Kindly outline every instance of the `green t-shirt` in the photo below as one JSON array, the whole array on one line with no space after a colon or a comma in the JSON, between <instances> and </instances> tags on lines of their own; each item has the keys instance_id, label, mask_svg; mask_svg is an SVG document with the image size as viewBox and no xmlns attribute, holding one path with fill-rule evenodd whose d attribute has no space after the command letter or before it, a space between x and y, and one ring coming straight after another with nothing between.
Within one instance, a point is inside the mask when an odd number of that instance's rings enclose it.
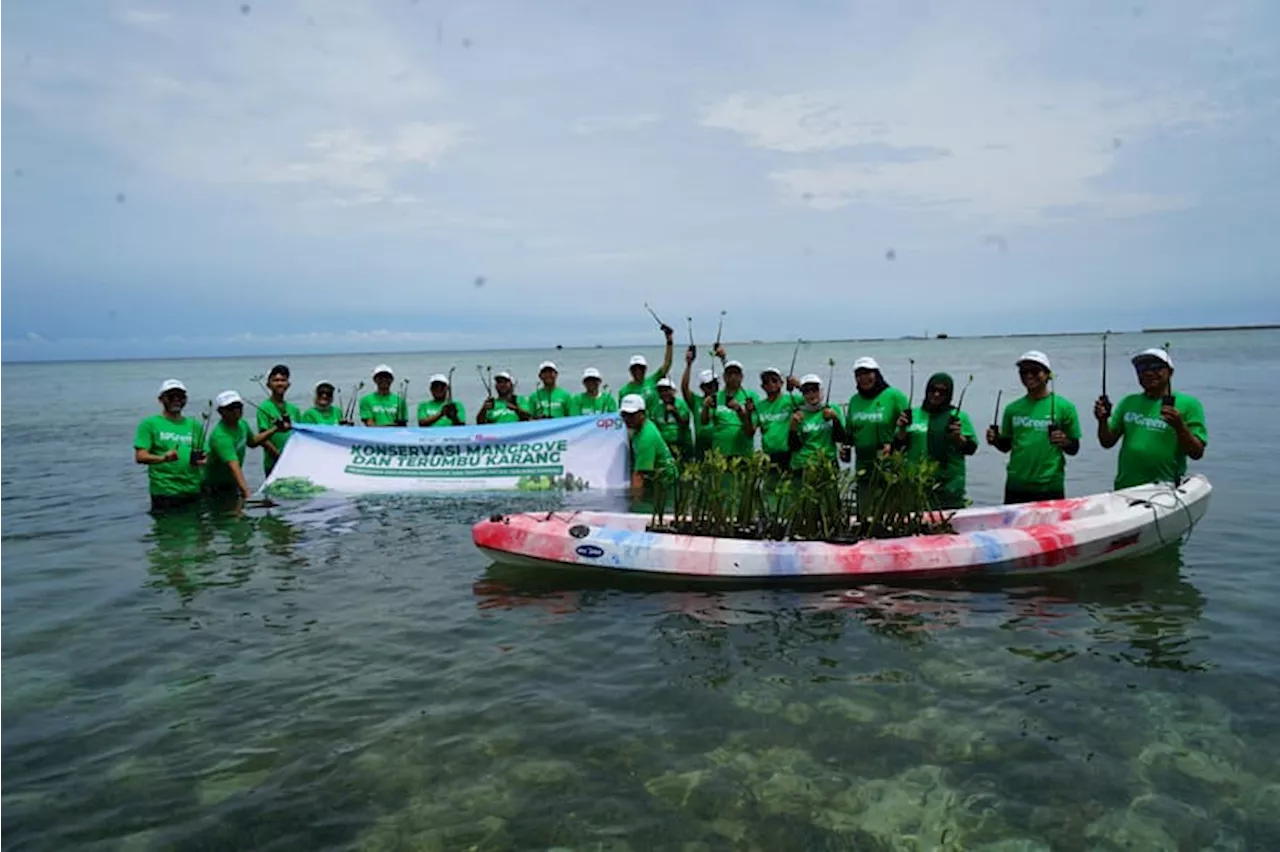
<instances>
[{"instance_id":1,"label":"green t-shirt","mask_svg":"<svg viewBox=\"0 0 1280 852\"><path fill-rule=\"evenodd\" d=\"M673 481L677 474L677 467L667 443L651 420L646 418L645 422L630 438L632 470L666 481Z\"/></svg>"},{"instance_id":2,"label":"green t-shirt","mask_svg":"<svg viewBox=\"0 0 1280 852\"><path fill-rule=\"evenodd\" d=\"M257 415L257 423L258 431L263 431L271 427L276 419L281 416L281 412L272 400L268 399L260 403ZM269 443L278 450L282 452L290 436L291 432L277 432L270 437ZM284 404L285 410L284 414L293 422L301 422L301 413L296 405L286 400ZM265 449L263 454L264 472L269 474L276 460Z\"/></svg>"},{"instance_id":3,"label":"green t-shirt","mask_svg":"<svg viewBox=\"0 0 1280 852\"><path fill-rule=\"evenodd\" d=\"M728 399L726 389L716 393L716 404L711 415L712 446L726 457L749 456L754 452L754 437L746 434L742 427L742 420L737 413L726 405ZM758 397L754 392L740 388L732 397L744 406L748 398L754 400L758 406Z\"/></svg>"},{"instance_id":4,"label":"green t-shirt","mask_svg":"<svg viewBox=\"0 0 1280 852\"><path fill-rule=\"evenodd\" d=\"M536 389L523 400L523 407L537 418L557 418L570 416L572 412L572 396L562 388L557 387L549 391L544 386Z\"/></svg>"},{"instance_id":5,"label":"green t-shirt","mask_svg":"<svg viewBox=\"0 0 1280 852\"><path fill-rule=\"evenodd\" d=\"M210 434L205 480L209 487L215 490L233 490L237 487L235 479L228 466L228 462L235 461L241 466L242 472L248 441L252 434L251 426L242 418L232 428L220 419L213 427Z\"/></svg>"},{"instance_id":6,"label":"green t-shirt","mask_svg":"<svg viewBox=\"0 0 1280 852\"><path fill-rule=\"evenodd\" d=\"M704 404L705 396L697 393L690 393L691 401L690 406L694 416L694 422L693 426L695 443L695 456L701 457L712 448L714 428L712 424L703 424L700 419Z\"/></svg>"},{"instance_id":7,"label":"green t-shirt","mask_svg":"<svg viewBox=\"0 0 1280 852\"><path fill-rule=\"evenodd\" d=\"M819 455L825 455L832 459L837 458L837 449L834 437L834 420L825 419L821 410L813 412L804 412L797 431L802 442L800 448L794 451L791 457L791 469L803 469L811 459Z\"/></svg>"},{"instance_id":8,"label":"green t-shirt","mask_svg":"<svg viewBox=\"0 0 1280 852\"><path fill-rule=\"evenodd\" d=\"M1156 482L1171 482L1185 475L1187 466L1187 457L1178 444L1176 431L1160 417L1162 400L1139 393L1125 396L1113 410L1110 422L1110 430L1120 433L1122 442L1120 450L1114 487L1120 489ZM1189 432L1207 445L1208 437L1203 408L1199 400L1187 394L1175 393L1174 407L1181 415Z\"/></svg>"},{"instance_id":9,"label":"green t-shirt","mask_svg":"<svg viewBox=\"0 0 1280 852\"><path fill-rule=\"evenodd\" d=\"M934 460L940 465L935 480L938 487L935 497L940 508L959 508L964 506L966 482L966 457L955 443L946 437L943 441L943 458ZM928 427L931 416L942 420L941 427L945 428L949 415L947 411L931 415L921 407L916 407L912 412L912 421L906 429L908 444L907 453L909 458L914 461L930 458L928 442ZM958 415L961 425L961 435L976 443L976 434L968 414L962 411Z\"/></svg>"},{"instance_id":10,"label":"green t-shirt","mask_svg":"<svg viewBox=\"0 0 1280 852\"><path fill-rule=\"evenodd\" d=\"M444 406L449 404L450 400L438 401L431 399L419 403L417 410L417 422L434 416L439 413ZM461 422L457 423L449 417L442 417L431 424L431 428L462 425L466 423L466 415L463 403L453 400L457 416Z\"/></svg>"},{"instance_id":11,"label":"green t-shirt","mask_svg":"<svg viewBox=\"0 0 1280 852\"><path fill-rule=\"evenodd\" d=\"M892 442L896 428L895 423L899 415L910 407L905 394L897 388L887 387L873 398L868 399L857 393L850 397L846 410L846 433L855 450L857 462L873 461L882 445Z\"/></svg>"},{"instance_id":12,"label":"green t-shirt","mask_svg":"<svg viewBox=\"0 0 1280 852\"><path fill-rule=\"evenodd\" d=\"M585 391L578 394L572 398L571 413L577 415L611 413L618 411L618 402L613 396L601 393L593 397Z\"/></svg>"},{"instance_id":13,"label":"green t-shirt","mask_svg":"<svg viewBox=\"0 0 1280 852\"><path fill-rule=\"evenodd\" d=\"M645 398L646 408L652 408L658 398L656 390L656 382L667 375L667 371L661 369L651 374L647 374L643 382L638 383L630 381L620 387L617 393L617 398L619 402L628 394L638 394Z\"/></svg>"},{"instance_id":14,"label":"green t-shirt","mask_svg":"<svg viewBox=\"0 0 1280 852\"><path fill-rule=\"evenodd\" d=\"M761 448L764 453L769 454L788 452L789 446L789 429L791 416L803 402L802 398L785 392L779 394L776 399L771 401L766 397L759 398L756 403L756 423L761 433Z\"/></svg>"},{"instance_id":15,"label":"green t-shirt","mask_svg":"<svg viewBox=\"0 0 1280 852\"><path fill-rule=\"evenodd\" d=\"M678 450L681 456L687 458L693 451L693 419L692 414L686 402L678 396L672 401L677 413L686 419L684 425L680 424L675 415L668 416L665 406L659 398L656 406L648 411L648 419L657 426L659 432L668 446L674 450Z\"/></svg>"},{"instance_id":16,"label":"green t-shirt","mask_svg":"<svg viewBox=\"0 0 1280 852\"><path fill-rule=\"evenodd\" d=\"M340 425L342 413L336 406L330 405L325 410L313 406L302 413L300 423L319 425Z\"/></svg>"},{"instance_id":17,"label":"green t-shirt","mask_svg":"<svg viewBox=\"0 0 1280 852\"><path fill-rule=\"evenodd\" d=\"M391 426L408 413L406 404L399 394L391 393L384 395L375 392L361 397L359 404L359 418L361 423L372 418L374 426Z\"/></svg>"},{"instance_id":18,"label":"green t-shirt","mask_svg":"<svg viewBox=\"0 0 1280 852\"><path fill-rule=\"evenodd\" d=\"M505 401L496 398L493 406L488 413L488 423L493 424L510 423L519 422L519 416L515 410L509 407ZM522 403L521 407L528 410Z\"/></svg>"},{"instance_id":19,"label":"green t-shirt","mask_svg":"<svg viewBox=\"0 0 1280 852\"><path fill-rule=\"evenodd\" d=\"M148 465L149 494L159 496L175 496L199 493L203 477L203 469L190 464L191 452L202 439L202 427L198 420L185 416L175 422L160 413L146 418L140 422L136 430L134 447L160 456L171 450L177 450L178 458L174 461Z\"/></svg>"},{"instance_id":20,"label":"green t-shirt","mask_svg":"<svg viewBox=\"0 0 1280 852\"><path fill-rule=\"evenodd\" d=\"M1061 449L1050 443L1048 427L1052 416L1057 425L1071 439L1080 440L1081 429L1076 408L1071 402L1054 394L1039 400L1024 396L1011 402L1004 410L1000 430L1001 436L1012 440L1012 447L1007 467L1007 488L1023 491L1050 491L1064 488L1066 457Z\"/></svg>"}]
</instances>

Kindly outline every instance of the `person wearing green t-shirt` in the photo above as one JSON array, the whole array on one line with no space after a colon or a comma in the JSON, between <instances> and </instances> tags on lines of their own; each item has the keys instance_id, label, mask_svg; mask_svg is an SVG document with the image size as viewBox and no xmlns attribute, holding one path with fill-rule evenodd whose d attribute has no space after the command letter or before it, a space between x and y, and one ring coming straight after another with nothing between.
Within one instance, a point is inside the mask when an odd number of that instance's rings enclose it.
<instances>
[{"instance_id":1,"label":"person wearing green t-shirt","mask_svg":"<svg viewBox=\"0 0 1280 852\"><path fill-rule=\"evenodd\" d=\"M933 501L937 509L958 509L966 505L966 457L974 454L978 447L976 433L967 414L954 408L951 403L954 387L953 379L947 373L936 373L930 377L926 385L925 397L920 407L900 413L897 422L899 440L905 443L908 458L913 461L929 459L938 464Z\"/></svg>"},{"instance_id":2,"label":"person wearing green t-shirt","mask_svg":"<svg viewBox=\"0 0 1280 852\"><path fill-rule=\"evenodd\" d=\"M694 394L690 388L690 379L693 363L696 359L696 349L691 346L686 350L685 367L681 381L681 396L694 414L694 457L700 459L712 448L713 428L701 423L699 419L707 397L713 396L719 391L719 380L711 369L702 370L698 375L700 393Z\"/></svg>"},{"instance_id":3,"label":"person wearing green t-shirt","mask_svg":"<svg viewBox=\"0 0 1280 852\"><path fill-rule=\"evenodd\" d=\"M219 420L210 433L205 482L205 489L214 494L237 493L245 499L253 495L244 476L243 465L246 449L261 446L279 431L287 431L281 422L255 434L248 424L243 419L243 399L235 390L228 390L219 394L215 399Z\"/></svg>"},{"instance_id":4,"label":"person wearing green t-shirt","mask_svg":"<svg viewBox=\"0 0 1280 852\"><path fill-rule=\"evenodd\" d=\"M314 394L314 405L302 413L299 422L312 425L351 425L343 423L341 412L333 404L335 392L335 387L331 382L321 381L316 384Z\"/></svg>"},{"instance_id":5,"label":"person wearing green t-shirt","mask_svg":"<svg viewBox=\"0 0 1280 852\"><path fill-rule=\"evenodd\" d=\"M678 460L691 458L693 451L692 413L686 402L677 396L675 385L668 377L663 377L655 383L658 396L658 403L646 413Z\"/></svg>"},{"instance_id":6,"label":"person wearing green t-shirt","mask_svg":"<svg viewBox=\"0 0 1280 852\"><path fill-rule=\"evenodd\" d=\"M407 402L401 395L390 391L395 376L390 366L383 364L374 368L373 379L376 389L374 393L367 394L359 400L359 417L363 425L371 427L387 427L407 425Z\"/></svg>"},{"instance_id":7,"label":"person wearing green t-shirt","mask_svg":"<svg viewBox=\"0 0 1280 852\"><path fill-rule=\"evenodd\" d=\"M802 400L796 397L792 391L783 392L784 379L779 369L770 366L761 372L760 379L764 397L755 404L755 421L761 435L761 449L777 467L783 470L791 469L790 425L792 417L800 407Z\"/></svg>"},{"instance_id":8,"label":"person wearing green t-shirt","mask_svg":"<svg viewBox=\"0 0 1280 852\"><path fill-rule=\"evenodd\" d=\"M514 389L514 381L510 373L504 370L494 374L493 389L495 396L487 398L479 410L477 416L477 424L496 424L526 421L533 419L532 415L521 402Z\"/></svg>"},{"instance_id":9,"label":"person wearing green t-shirt","mask_svg":"<svg viewBox=\"0 0 1280 852\"><path fill-rule=\"evenodd\" d=\"M756 394L742 387L743 367L740 361L731 360L726 362L724 370L725 389L705 398L699 420L700 426L712 430L712 447L726 457L749 456L754 452L755 408L758 398Z\"/></svg>"},{"instance_id":10,"label":"person wearing green t-shirt","mask_svg":"<svg viewBox=\"0 0 1280 852\"><path fill-rule=\"evenodd\" d=\"M1200 460L1209 442L1203 407L1199 400L1183 392L1174 393L1170 384L1174 370L1171 358L1165 349L1155 348L1138 353L1132 360L1142 392L1125 396L1113 409L1105 396L1098 399L1094 407L1099 443L1107 450L1122 441L1114 486L1116 490L1156 482L1178 482L1186 473L1188 458Z\"/></svg>"},{"instance_id":11,"label":"person wearing green t-shirt","mask_svg":"<svg viewBox=\"0 0 1280 852\"><path fill-rule=\"evenodd\" d=\"M678 474L678 469L667 443L647 415L647 406L643 397L638 394L631 394L622 399L619 410L629 432L631 453L631 496L636 499L651 497L654 481L673 482Z\"/></svg>"},{"instance_id":12,"label":"person wearing green t-shirt","mask_svg":"<svg viewBox=\"0 0 1280 852\"><path fill-rule=\"evenodd\" d=\"M585 390L573 397L571 411L572 415L582 415L611 413L617 411L617 402L613 396L607 392L607 388L602 388L602 376L599 370L593 367L589 367L584 370L582 380Z\"/></svg>"},{"instance_id":13,"label":"person wearing green t-shirt","mask_svg":"<svg viewBox=\"0 0 1280 852\"><path fill-rule=\"evenodd\" d=\"M854 462L860 479L865 479L873 462L890 451L898 417L911 406L902 390L889 386L875 358L863 356L854 361L855 394L850 397L846 409L845 432L850 442L841 448L841 460Z\"/></svg>"},{"instance_id":14,"label":"person wearing green t-shirt","mask_svg":"<svg viewBox=\"0 0 1280 852\"><path fill-rule=\"evenodd\" d=\"M466 417L464 406L451 398L449 378L442 374L434 374L429 380L429 388L431 399L419 403L417 410L417 424L421 427L444 427L465 425Z\"/></svg>"},{"instance_id":15,"label":"person wearing green t-shirt","mask_svg":"<svg viewBox=\"0 0 1280 852\"><path fill-rule=\"evenodd\" d=\"M264 474L269 475L290 437L289 425L295 420L300 421L301 413L295 404L285 401L285 395L291 384L290 371L287 365L277 364L271 368L267 380L267 389L271 396L257 408L257 427L260 432L281 420L283 428L275 433L269 442L263 445L263 456Z\"/></svg>"},{"instance_id":16,"label":"person wearing green t-shirt","mask_svg":"<svg viewBox=\"0 0 1280 852\"><path fill-rule=\"evenodd\" d=\"M546 361L539 365L539 379L542 385L525 398L525 407L529 409L535 419L546 419L570 416L572 409L572 399L568 392L557 386L558 370L554 362Z\"/></svg>"},{"instance_id":17,"label":"person wearing green t-shirt","mask_svg":"<svg viewBox=\"0 0 1280 852\"><path fill-rule=\"evenodd\" d=\"M658 379L667 376L672 364L674 329L663 324L662 328L665 338L664 360L660 368L653 374L649 376L647 359L641 354L635 354L630 359L628 368L631 379L618 390L618 400L629 394L638 394L644 397L648 406L652 408L657 397L655 384Z\"/></svg>"},{"instance_id":18,"label":"person wearing green t-shirt","mask_svg":"<svg viewBox=\"0 0 1280 852\"><path fill-rule=\"evenodd\" d=\"M840 413L824 401L822 393L822 380L817 374L806 374L799 381L803 402L788 419L790 456L790 469L801 472L814 457L825 456L834 461L838 458L838 446L844 441L845 435Z\"/></svg>"},{"instance_id":19,"label":"person wearing green t-shirt","mask_svg":"<svg viewBox=\"0 0 1280 852\"><path fill-rule=\"evenodd\" d=\"M176 378L162 382L158 397L163 413L148 417L140 422L135 433L135 463L148 466L148 480L152 511L158 511L191 503L200 498L205 460L202 444L203 430L198 420L182 414L188 399L186 386Z\"/></svg>"},{"instance_id":20,"label":"person wearing green t-shirt","mask_svg":"<svg viewBox=\"0 0 1280 852\"><path fill-rule=\"evenodd\" d=\"M1007 468L1004 501L1007 505L1065 498L1065 456L1075 456L1079 451L1081 430L1075 405L1050 390L1051 367L1048 357L1042 352L1032 350L1023 354L1016 363L1020 380L1027 391L1026 395L1012 402L1005 408L999 426L993 424L986 431L986 442L1002 453L1011 453Z\"/></svg>"}]
</instances>

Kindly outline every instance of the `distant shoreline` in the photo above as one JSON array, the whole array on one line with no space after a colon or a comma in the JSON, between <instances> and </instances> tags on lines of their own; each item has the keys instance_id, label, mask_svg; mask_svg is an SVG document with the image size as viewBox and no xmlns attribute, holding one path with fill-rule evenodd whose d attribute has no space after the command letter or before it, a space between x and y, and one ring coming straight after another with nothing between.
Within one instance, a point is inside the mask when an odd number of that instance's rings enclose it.
<instances>
[{"instance_id":1,"label":"distant shoreline","mask_svg":"<svg viewBox=\"0 0 1280 852\"><path fill-rule=\"evenodd\" d=\"M1144 328L1139 330L1107 330L958 335L943 333L924 335L906 335L898 337L862 338L802 339L805 344L828 343L870 343L939 340L976 340L1099 336L1105 333L1109 335L1280 330L1280 323L1236 325ZM23 359L0 362L4 364L57 364L235 359L256 359L267 358L281 360L297 357L364 356L375 358L394 355L443 354L478 350L442 349L437 350L389 350L362 352L296 353L226 355L153 356L118 358L89 358L29 360ZM584 351L611 348L623 349L640 347L646 344L627 343L625 344L558 346L496 348L483 351ZM795 340L766 341L765 340L724 340L726 346L790 344Z\"/></svg>"}]
</instances>

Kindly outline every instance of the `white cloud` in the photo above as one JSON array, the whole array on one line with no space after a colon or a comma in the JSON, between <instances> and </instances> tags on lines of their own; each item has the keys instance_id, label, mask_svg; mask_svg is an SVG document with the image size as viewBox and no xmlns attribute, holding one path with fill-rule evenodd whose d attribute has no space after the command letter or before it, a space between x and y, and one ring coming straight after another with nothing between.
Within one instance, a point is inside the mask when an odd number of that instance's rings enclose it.
<instances>
[{"instance_id":1,"label":"white cloud","mask_svg":"<svg viewBox=\"0 0 1280 852\"><path fill-rule=\"evenodd\" d=\"M264 177L270 182L293 183L315 182L343 189L364 190L364 195L340 201L345 204L396 203L416 203L416 197L402 193L386 193L399 166L414 164L436 167L444 155L462 143L468 128L457 122L433 124L413 122L397 128L388 141L375 143L365 131L354 128L322 131L313 135L304 147L313 155L309 159L290 162Z\"/></svg>"},{"instance_id":2,"label":"white cloud","mask_svg":"<svg viewBox=\"0 0 1280 852\"><path fill-rule=\"evenodd\" d=\"M1031 72L1024 56L1014 55L1024 41L951 32L945 15L918 36L914 50L891 64L852 75L833 68L830 77L846 84L786 91L742 90L723 97L704 111L702 126L737 133L747 145L779 154L767 175L785 200L826 211L858 203L944 210L954 216L983 219L1004 226L1046 221L1057 210L1072 208L1091 216L1129 216L1189 206L1195 199L1179 193L1137 192L1109 189L1104 182L1124 154L1113 141L1136 142L1173 130L1212 125L1224 117L1219 107L1191 87L1157 90Z\"/></svg>"},{"instance_id":3,"label":"white cloud","mask_svg":"<svg viewBox=\"0 0 1280 852\"><path fill-rule=\"evenodd\" d=\"M126 9L117 13L117 17L126 23L140 27L150 27L164 23L170 20L170 15L164 12L142 9Z\"/></svg>"},{"instance_id":4,"label":"white cloud","mask_svg":"<svg viewBox=\"0 0 1280 852\"><path fill-rule=\"evenodd\" d=\"M630 113L622 114L587 116L581 117L574 122L573 128L575 133L579 135L593 135L606 132L632 130L659 122L659 116L654 113Z\"/></svg>"}]
</instances>

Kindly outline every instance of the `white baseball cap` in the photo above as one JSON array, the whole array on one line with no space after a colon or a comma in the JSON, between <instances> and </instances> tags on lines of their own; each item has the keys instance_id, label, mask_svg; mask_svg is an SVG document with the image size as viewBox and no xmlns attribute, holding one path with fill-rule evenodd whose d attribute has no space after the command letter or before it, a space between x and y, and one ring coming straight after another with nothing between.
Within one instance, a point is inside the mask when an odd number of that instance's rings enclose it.
<instances>
[{"instance_id":1,"label":"white baseball cap","mask_svg":"<svg viewBox=\"0 0 1280 852\"><path fill-rule=\"evenodd\" d=\"M394 376L394 372L390 366L386 364L380 364L374 368L372 375L375 377L383 372Z\"/></svg>"},{"instance_id":2,"label":"white baseball cap","mask_svg":"<svg viewBox=\"0 0 1280 852\"><path fill-rule=\"evenodd\" d=\"M1169 354L1165 349L1156 347L1144 350L1134 355L1131 361L1135 364L1141 360L1149 358L1153 358L1161 361L1171 368L1173 368L1173 363Z\"/></svg>"},{"instance_id":3,"label":"white baseball cap","mask_svg":"<svg viewBox=\"0 0 1280 852\"><path fill-rule=\"evenodd\" d=\"M878 371L881 369L877 361L873 357L863 356L855 360L853 367L853 371L864 370L873 370Z\"/></svg>"},{"instance_id":4,"label":"white baseball cap","mask_svg":"<svg viewBox=\"0 0 1280 852\"><path fill-rule=\"evenodd\" d=\"M647 359L643 355L638 354L631 356L629 362L629 366L643 366L647 367L648 365Z\"/></svg>"},{"instance_id":5,"label":"white baseball cap","mask_svg":"<svg viewBox=\"0 0 1280 852\"><path fill-rule=\"evenodd\" d=\"M1043 366L1046 370L1051 371L1052 369L1048 356L1042 352L1035 350L1031 350L1022 354L1015 363L1020 364L1026 362L1034 363Z\"/></svg>"},{"instance_id":6,"label":"white baseball cap","mask_svg":"<svg viewBox=\"0 0 1280 852\"><path fill-rule=\"evenodd\" d=\"M511 373L505 370L501 370L493 374L495 379L500 379L513 380Z\"/></svg>"},{"instance_id":7,"label":"white baseball cap","mask_svg":"<svg viewBox=\"0 0 1280 852\"><path fill-rule=\"evenodd\" d=\"M760 374L761 378L767 375L776 375L780 378L782 377L782 373L778 368L774 367L767 367L766 369L762 370Z\"/></svg>"},{"instance_id":8,"label":"white baseball cap","mask_svg":"<svg viewBox=\"0 0 1280 852\"><path fill-rule=\"evenodd\" d=\"M227 390L218 394L215 399L215 407L219 409L238 403L243 404L243 398L234 390Z\"/></svg>"},{"instance_id":9,"label":"white baseball cap","mask_svg":"<svg viewBox=\"0 0 1280 852\"><path fill-rule=\"evenodd\" d=\"M743 369L743 365L740 361L736 360L730 360L725 363L724 369L727 370L732 368L736 368L741 371Z\"/></svg>"},{"instance_id":10,"label":"white baseball cap","mask_svg":"<svg viewBox=\"0 0 1280 852\"><path fill-rule=\"evenodd\" d=\"M806 385L815 384L821 387L822 381L819 375L810 373L801 377L799 383L802 388Z\"/></svg>"},{"instance_id":11,"label":"white baseball cap","mask_svg":"<svg viewBox=\"0 0 1280 852\"><path fill-rule=\"evenodd\" d=\"M448 385L449 381L447 376L443 374L435 374L430 377L428 383L429 385L437 383Z\"/></svg>"},{"instance_id":12,"label":"white baseball cap","mask_svg":"<svg viewBox=\"0 0 1280 852\"><path fill-rule=\"evenodd\" d=\"M545 361L540 363L538 370L539 373L546 369L550 369L554 371L559 372L554 362L549 361Z\"/></svg>"},{"instance_id":13,"label":"white baseball cap","mask_svg":"<svg viewBox=\"0 0 1280 852\"><path fill-rule=\"evenodd\" d=\"M326 386L331 388L335 388L335 386L332 382L325 380L321 380L315 384L314 388L318 391L322 387Z\"/></svg>"},{"instance_id":14,"label":"white baseball cap","mask_svg":"<svg viewBox=\"0 0 1280 852\"><path fill-rule=\"evenodd\" d=\"M699 383L703 385L718 381L717 378L713 371L709 369L703 369L699 375Z\"/></svg>"},{"instance_id":15,"label":"white baseball cap","mask_svg":"<svg viewBox=\"0 0 1280 852\"><path fill-rule=\"evenodd\" d=\"M673 381L667 377L663 377L655 383L655 387L660 388L666 387L669 388L674 388L676 387Z\"/></svg>"},{"instance_id":16,"label":"white baseball cap","mask_svg":"<svg viewBox=\"0 0 1280 852\"><path fill-rule=\"evenodd\" d=\"M637 394L627 394L621 401L619 409L621 413L637 413L645 410L646 406L644 397Z\"/></svg>"},{"instance_id":17,"label":"white baseball cap","mask_svg":"<svg viewBox=\"0 0 1280 852\"><path fill-rule=\"evenodd\" d=\"M188 390L184 383L176 379L167 379L161 385L158 395L163 395L168 392L174 390L178 390L185 393Z\"/></svg>"},{"instance_id":18,"label":"white baseball cap","mask_svg":"<svg viewBox=\"0 0 1280 852\"><path fill-rule=\"evenodd\" d=\"M589 367L584 370L582 376L583 380L590 379L595 379L600 380L602 377L600 370L593 367Z\"/></svg>"}]
</instances>

